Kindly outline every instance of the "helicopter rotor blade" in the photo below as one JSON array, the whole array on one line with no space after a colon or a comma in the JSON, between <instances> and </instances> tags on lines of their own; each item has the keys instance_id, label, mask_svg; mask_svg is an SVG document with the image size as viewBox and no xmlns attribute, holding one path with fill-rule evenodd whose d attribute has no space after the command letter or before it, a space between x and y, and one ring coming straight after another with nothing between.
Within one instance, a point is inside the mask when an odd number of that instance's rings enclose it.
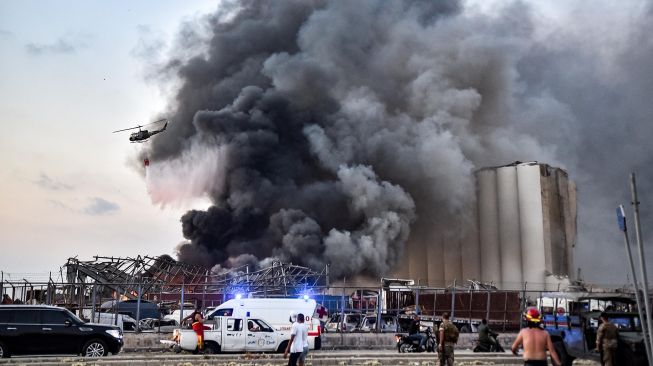
<instances>
[{"instance_id":1,"label":"helicopter rotor blade","mask_svg":"<svg viewBox=\"0 0 653 366\"><path fill-rule=\"evenodd\" d=\"M165 119L161 119L147 124L145 126L158 123L162 122L167 121L167 118L163 118Z\"/></svg>"},{"instance_id":2,"label":"helicopter rotor blade","mask_svg":"<svg viewBox=\"0 0 653 366\"><path fill-rule=\"evenodd\" d=\"M111 132L114 133L119 132L126 131L134 129L139 129L144 126L139 126L118 130Z\"/></svg>"}]
</instances>

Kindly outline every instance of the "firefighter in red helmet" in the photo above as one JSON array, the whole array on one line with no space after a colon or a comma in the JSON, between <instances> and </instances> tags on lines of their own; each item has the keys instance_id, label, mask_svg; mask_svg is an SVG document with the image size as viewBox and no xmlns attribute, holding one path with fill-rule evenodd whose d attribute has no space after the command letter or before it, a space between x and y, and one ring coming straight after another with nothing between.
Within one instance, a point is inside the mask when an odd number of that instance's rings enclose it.
<instances>
[{"instance_id":1,"label":"firefighter in red helmet","mask_svg":"<svg viewBox=\"0 0 653 366\"><path fill-rule=\"evenodd\" d=\"M512 350L513 354L518 355L519 346L523 346L524 351L523 353L524 365L533 366L547 366L547 351L549 352L555 365L561 365L560 360L555 350L550 337L547 331L541 328L541 314L536 308L532 307L526 310L524 317L527 323L527 327L522 329L512 346Z\"/></svg>"}]
</instances>

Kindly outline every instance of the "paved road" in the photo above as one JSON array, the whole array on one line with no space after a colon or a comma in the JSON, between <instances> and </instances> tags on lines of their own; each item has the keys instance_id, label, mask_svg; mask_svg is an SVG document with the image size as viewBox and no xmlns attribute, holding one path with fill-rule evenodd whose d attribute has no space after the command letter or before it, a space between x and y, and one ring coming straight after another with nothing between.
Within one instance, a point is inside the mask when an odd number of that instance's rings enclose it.
<instances>
[{"instance_id":1,"label":"paved road","mask_svg":"<svg viewBox=\"0 0 653 366\"><path fill-rule=\"evenodd\" d=\"M284 365L288 363L278 354L260 354L202 355L159 353L133 353L121 354L100 359L87 359L76 357L20 357L0 360L0 365L41 365L45 366L72 365L78 366L89 365L104 365L119 366L126 365L203 366L207 365L230 366L251 365L270 366ZM399 354L395 351L372 351L348 350L346 351L312 351L307 362L307 366L344 366L351 365L368 366L397 365L416 366L437 366L436 356L432 353L406 354ZM522 365L521 359L508 353L500 354L480 354L469 351L458 351L456 355L456 365ZM597 363L576 361L575 365L597 366Z\"/></svg>"}]
</instances>

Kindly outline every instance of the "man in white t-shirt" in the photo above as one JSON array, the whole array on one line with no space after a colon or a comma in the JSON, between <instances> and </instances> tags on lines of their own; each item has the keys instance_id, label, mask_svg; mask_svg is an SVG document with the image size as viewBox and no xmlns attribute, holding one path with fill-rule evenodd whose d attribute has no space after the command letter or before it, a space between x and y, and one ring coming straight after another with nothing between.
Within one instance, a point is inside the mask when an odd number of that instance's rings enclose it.
<instances>
[{"instance_id":1,"label":"man in white t-shirt","mask_svg":"<svg viewBox=\"0 0 653 366\"><path fill-rule=\"evenodd\" d=\"M297 366L297 363L304 349L305 338L307 334L304 330L304 314L297 314L297 321L292 325L291 330L291 337L289 342L284 353L284 358L288 357L289 352L290 354L288 366Z\"/></svg>"}]
</instances>

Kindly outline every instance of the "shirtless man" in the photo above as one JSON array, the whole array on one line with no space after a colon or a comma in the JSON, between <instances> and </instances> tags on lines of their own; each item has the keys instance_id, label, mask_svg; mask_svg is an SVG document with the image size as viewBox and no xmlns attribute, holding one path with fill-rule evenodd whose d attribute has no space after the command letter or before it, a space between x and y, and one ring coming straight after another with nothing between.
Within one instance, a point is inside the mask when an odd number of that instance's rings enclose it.
<instances>
[{"instance_id":1,"label":"shirtless man","mask_svg":"<svg viewBox=\"0 0 653 366\"><path fill-rule=\"evenodd\" d=\"M549 351L554 362L554 365L560 365L561 363L555 350L549 335L546 331L540 328L540 324L541 320L539 311L534 308L529 308L525 315L527 323L527 328L522 329L512 346L512 352L516 355L521 344L524 349L523 357L525 366L547 366L547 350Z\"/></svg>"}]
</instances>

